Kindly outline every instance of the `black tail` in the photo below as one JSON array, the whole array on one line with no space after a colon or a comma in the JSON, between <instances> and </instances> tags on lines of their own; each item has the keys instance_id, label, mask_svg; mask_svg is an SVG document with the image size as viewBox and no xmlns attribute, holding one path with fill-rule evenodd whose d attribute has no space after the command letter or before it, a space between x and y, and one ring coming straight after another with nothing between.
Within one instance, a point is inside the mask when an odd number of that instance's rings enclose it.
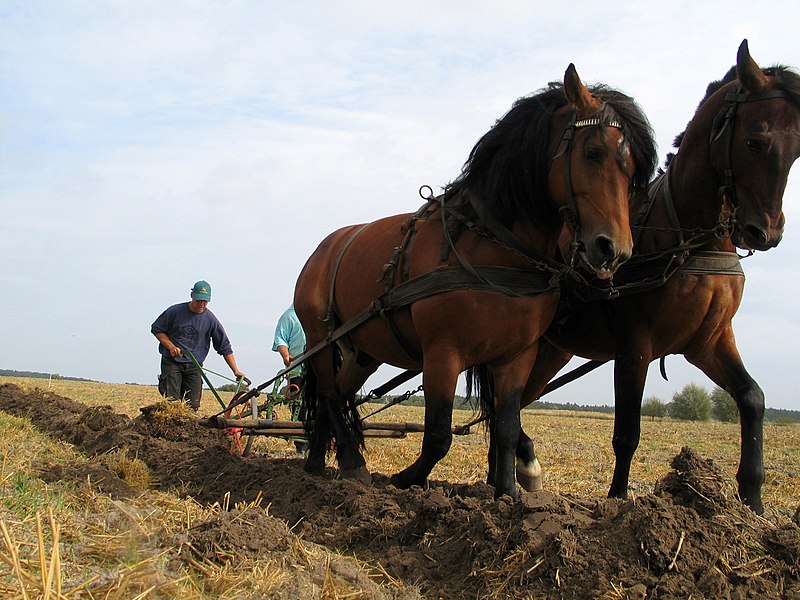
<instances>
[{"instance_id":1,"label":"black tail","mask_svg":"<svg viewBox=\"0 0 800 600\"><path fill-rule=\"evenodd\" d=\"M355 395L352 396L346 399L344 414L346 424L352 432L357 444L361 449L366 449L362 422L358 411L358 407Z\"/></svg>"},{"instance_id":2,"label":"black tail","mask_svg":"<svg viewBox=\"0 0 800 600\"><path fill-rule=\"evenodd\" d=\"M329 408L325 405L331 399L320 399L318 392L318 380L310 362L305 365L304 383L303 387L304 391L301 410L305 432L309 440L315 439L315 430L321 419L325 420L326 425L334 425L330 420ZM346 399L343 411L345 425L351 430L359 447L365 448L365 444L362 423L358 411L355 395ZM324 442L329 449L331 432L330 427L323 426L321 429L327 438Z\"/></svg>"},{"instance_id":3,"label":"black tail","mask_svg":"<svg viewBox=\"0 0 800 600\"><path fill-rule=\"evenodd\" d=\"M479 364L468 368L466 372L466 381L467 385L466 389L467 399L476 398L479 404L480 416L485 419L487 426L494 420L494 384L492 375L487 365L483 364Z\"/></svg>"},{"instance_id":4,"label":"black tail","mask_svg":"<svg viewBox=\"0 0 800 600\"><path fill-rule=\"evenodd\" d=\"M318 409L317 380L316 376L308 361L305 365L302 388L303 389L302 402L300 414L302 416L304 429L308 439L310 440L312 435Z\"/></svg>"}]
</instances>

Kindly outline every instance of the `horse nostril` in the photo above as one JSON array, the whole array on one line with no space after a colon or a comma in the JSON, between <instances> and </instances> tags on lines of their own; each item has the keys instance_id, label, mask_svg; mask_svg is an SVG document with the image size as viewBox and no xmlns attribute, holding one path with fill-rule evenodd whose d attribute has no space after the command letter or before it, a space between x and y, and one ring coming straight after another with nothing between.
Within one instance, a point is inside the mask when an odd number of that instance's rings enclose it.
<instances>
[{"instance_id":1,"label":"horse nostril","mask_svg":"<svg viewBox=\"0 0 800 600\"><path fill-rule=\"evenodd\" d=\"M598 264L601 264L610 261L616 257L617 253L616 247L613 240L603 235L598 235L594 241L594 245L595 255L598 260Z\"/></svg>"},{"instance_id":2,"label":"horse nostril","mask_svg":"<svg viewBox=\"0 0 800 600\"><path fill-rule=\"evenodd\" d=\"M754 225L747 225L745 228L745 237L752 246L759 247L766 247L769 243L769 235L762 229Z\"/></svg>"}]
</instances>

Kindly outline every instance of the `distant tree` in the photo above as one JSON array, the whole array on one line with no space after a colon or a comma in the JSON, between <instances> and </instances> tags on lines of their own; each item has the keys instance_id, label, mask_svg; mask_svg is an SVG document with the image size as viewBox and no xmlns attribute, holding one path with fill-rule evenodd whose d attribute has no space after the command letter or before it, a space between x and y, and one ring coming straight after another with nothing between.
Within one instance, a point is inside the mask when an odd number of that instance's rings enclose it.
<instances>
[{"instance_id":1,"label":"distant tree","mask_svg":"<svg viewBox=\"0 0 800 600\"><path fill-rule=\"evenodd\" d=\"M710 420L712 412L711 402L709 394L705 389L693 383L689 383L681 391L674 394L669 410L670 416L677 419L693 421L705 421Z\"/></svg>"},{"instance_id":2,"label":"distant tree","mask_svg":"<svg viewBox=\"0 0 800 600\"><path fill-rule=\"evenodd\" d=\"M719 386L716 386L712 391L710 397L712 405L713 415L717 420L725 422L738 422L739 416L738 408L732 396Z\"/></svg>"},{"instance_id":3,"label":"distant tree","mask_svg":"<svg viewBox=\"0 0 800 600\"><path fill-rule=\"evenodd\" d=\"M651 396L644 399L641 409L642 416L647 416L652 418L653 420L657 417L661 418L667 416L667 404L657 397L655 396Z\"/></svg>"}]
</instances>

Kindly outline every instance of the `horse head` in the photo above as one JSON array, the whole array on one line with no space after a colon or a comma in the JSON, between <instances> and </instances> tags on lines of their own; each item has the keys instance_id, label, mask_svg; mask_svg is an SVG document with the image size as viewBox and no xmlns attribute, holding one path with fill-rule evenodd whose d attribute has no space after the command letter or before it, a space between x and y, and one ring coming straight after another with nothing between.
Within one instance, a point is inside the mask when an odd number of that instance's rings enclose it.
<instances>
[{"instance_id":1,"label":"horse head","mask_svg":"<svg viewBox=\"0 0 800 600\"><path fill-rule=\"evenodd\" d=\"M555 143L548 178L551 195L561 214L566 228L572 239L569 252L571 263L577 258L601 279L609 279L621 263L630 258L633 244L629 220L629 200L637 170L637 163L626 135L626 125L613 106L598 94L594 94L582 82L574 66L570 64L565 73L564 88L567 104L556 112L551 124L550 139Z\"/></svg>"},{"instance_id":2,"label":"horse head","mask_svg":"<svg viewBox=\"0 0 800 600\"><path fill-rule=\"evenodd\" d=\"M721 105L714 120L710 136L710 161L720 183L718 195L722 203L722 215L728 214L731 239L736 246L751 250L767 250L778 245L781 239L785 222L782 206L783 196L791 166L800 154L800 76L785 67L777 66L762 70L750 56L746 39L738 49L735 79L715 92Z\"/></svg>"}]
</instances>

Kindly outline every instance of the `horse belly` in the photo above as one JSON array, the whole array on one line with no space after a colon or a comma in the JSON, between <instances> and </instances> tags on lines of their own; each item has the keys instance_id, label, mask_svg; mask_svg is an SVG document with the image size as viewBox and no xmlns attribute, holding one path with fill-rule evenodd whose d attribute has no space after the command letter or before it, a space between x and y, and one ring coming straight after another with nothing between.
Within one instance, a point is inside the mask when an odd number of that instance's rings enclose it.
<instances>
[{"instance_id":1,"label":"horse belly","mask_svg":"<svg viewBox=\"0 0 800 600\"><path fill-rule=\"evenodd\" d=\"M611 360L615 356L617 348L616 338L612 329L613 324L607 310L608 306L604 302L587 302L565 316L557 316L544 334L549 342L560 349L574 355L595 360Z\"/></svg>"},{"instance_id":2,"label":"horse belly","mask_svg":"<svg viewBox=\"0 0 800 600\"><path fill-rule=\"evenodd\" d=\"M557 307L558 297L551 294L544 294L530 298L516 298L492 291L460 291L448 293L416 303L411 310L422 346L426 351L447 357L457 355L464 368L482 363L507 363L536 343L551 322Z\"/></svg>"}]
</instances>

